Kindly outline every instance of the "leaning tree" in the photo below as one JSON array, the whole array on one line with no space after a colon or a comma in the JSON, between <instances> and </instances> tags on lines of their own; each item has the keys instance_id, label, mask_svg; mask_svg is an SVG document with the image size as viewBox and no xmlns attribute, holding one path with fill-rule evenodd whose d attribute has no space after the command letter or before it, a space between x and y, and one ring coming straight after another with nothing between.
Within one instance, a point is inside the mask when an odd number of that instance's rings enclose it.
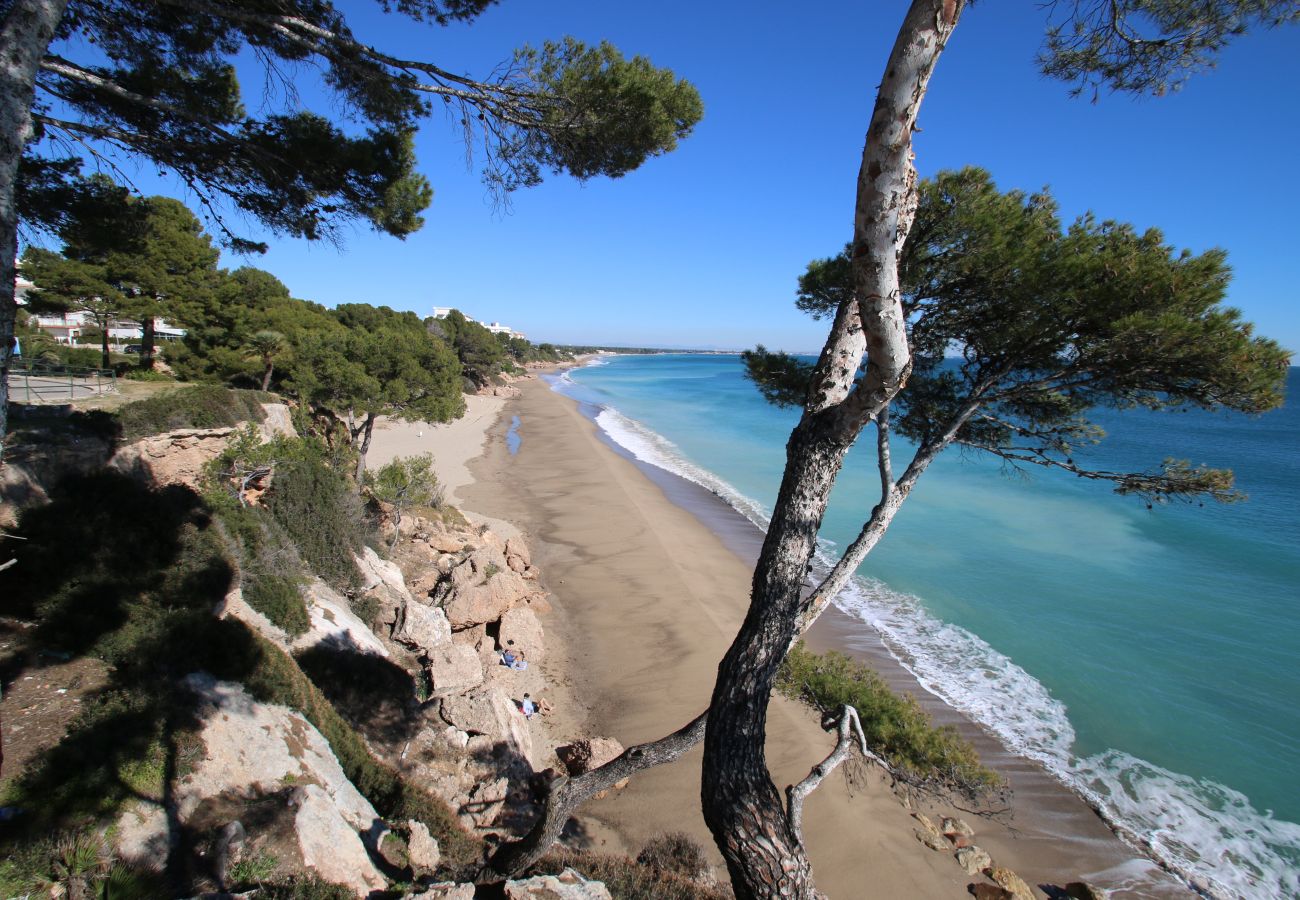
<instances>
[{"instance_id":1,"label":"leaning tree","mask_svg":"<svg viewBox=\"0 0 1300 900\"><path fill-rule=\"evenodd\" d=\"M768 773L764 753L767 706L779 667L794 642L856 566L851 557L835 567L825 583L809 590L807 579L828 498L845 456L867 425L876 422L887 437L890 405L917 369L930 376L917 382L915 414L933 411L938 431L909 420L932 454L956 440L976 440L1017 463L1074 464L1059 453L1083 435L1072 423L1085 405L1111 391L1116 403L1148 403L1169 385L1137 382L1143 364L1124 358L1151 349L1137 336L1160 323L1120 323L1109 353L1120 371L1066 398L1058 408L1032 408L1035 402L1055 403L1054 393L1000 398L979 421L960 402L962 389L993 390L984 383L1009 364L1007 360L982 359L955 384L933 370L934 345L914 347L899 266L919 205L911 135L935 65L964 12L965 0L912 0L877 89L858 176L853 239L838 265L845 276L824 308L833 320L817 363L805 368L788 359L757 352L752 371L788 377L764 378L770 389L804 410L787 445L787 466L754 575L749 612L721 663L709 710L671 735L633 748L604 766L554 787L538 825L522 841L500 847L490 862L496 875L518 871L550 846L569 812L604 788L642 769L677 758L705 735L702 799L705 818L725 859L738 897L811 897L816 894L799 822L803 794L817 783L817 774L782 797ZM1226 43L1252 26L1281 24L1300 17L1296 3L1265 0L1118 0L1103 4L1079 2L1049 4L1051 19L1040 62L1046 74L1073 82L1075 93L1102 89L1163 93L1211 62ZM1176 396L1185 402L1264 409L1275 400L1277 348L1251 339L1246 328L1212 303L1187 305L1188 325L1167 322L1170 340L1219 327L1222 340L1243 350L1228 366L1208 367L1201 384L1181 383ZM1146 494L1228 491L1221 473L1171 466L1162 472L1115 482ZM882 460L882 502L853 550L860 555L874 541L910 488L911 469L895 480L884 440ZM974 316L992 315L990 349L1024 329L1055 324L1049 317L1019 316L1000 294ZM1148 238L1085 223L1077 246L1104 252L1133 252L1131 244ZM830 759L840 759L853 733L846 726ZM1046 444L1020 428L1045 428ZM1037 352L1049 356L1052 339L1045 336ZM1072 353L1069 341L1057 339L1060 353ZM1234 363L1255 374L1238 377ZM942 332L939 315L929 337Z\"/></svg>"},{"instance_id":2,"label":"leaning tree","mask_svg":"<svg viewBox=\"0 0 1300 900\"><path fill-rule=\"evenodd\" d=\"M572 39L521 49L484 80L458 75L428 61L401 58L360 40L330 0L10 0L0 13L0 447L6 430L7 374L15 316L13 264L19 226L55 230L68 212L86 204L82 162L123 175L122 159L151 164L180 178L215 221L229 247L247 251L260 247L228 230L221 210L235 208L278 233L326 239L351 220L400 237L418 229L433 191L416 169L412 133L424 118L443 110L484 162L487 183L503 193L539 182L546 170L582 178L623 175L687 136L703 112L693 86L640 57L627 59L606 42L592 48ZM473 20L496 0L377 0L383 11L437 25ZM260 115L250 114L241 101L235 59L253 60L267 85ZM319 70L330 101L319 110L302 109L292 75L310 66Z\"/></svg>"}]
</instances>

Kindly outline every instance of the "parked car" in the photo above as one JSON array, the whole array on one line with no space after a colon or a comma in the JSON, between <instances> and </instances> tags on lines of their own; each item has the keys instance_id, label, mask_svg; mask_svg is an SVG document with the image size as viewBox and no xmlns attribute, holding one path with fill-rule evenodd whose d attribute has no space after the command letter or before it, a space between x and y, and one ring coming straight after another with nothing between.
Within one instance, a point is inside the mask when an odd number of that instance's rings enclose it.
<instances>
[{"instance_id":1,"label":"parked car","mask_svg":"<svg viewBox=\"0 0 1300 900\"><path fill-rule=\"evenodd\" d=\"M142 352L142 345L138 344L130 344L123 347L123 352L129 354L137 354Z\"/></svg>"}]
</instances>

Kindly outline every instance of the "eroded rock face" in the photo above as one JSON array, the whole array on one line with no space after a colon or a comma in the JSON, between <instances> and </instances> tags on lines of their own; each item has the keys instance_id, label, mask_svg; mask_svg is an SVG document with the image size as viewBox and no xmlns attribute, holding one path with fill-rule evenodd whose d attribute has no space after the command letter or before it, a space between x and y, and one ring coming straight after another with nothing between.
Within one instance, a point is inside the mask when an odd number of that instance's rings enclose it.
<instances>
[{"instance_id":1,"label":"eroded rock face","mask_svg":"<svg viewBox=\"0 0 1300 900\"><path fill-rule=\"evenodd\" d=\"M322 787L315 784L306 784L296 789L291 803L296 806L295 827L304 864L327 881L347 885L361 897L386 887L387 881L374 865L357 833Z\"/></svg>"},{"instance_id":2,"label":"eroded rock face","mask_svg":"<svg viewBox=\"0 0 1300 900\"><path fill-rule=\"evenodd\" d=\"M182 429L144 438L120 448L109 463L109 468L123 473L145 477L159 486L182 485L198 490L207 465L224 451L230 439L239 430L236 426L210 429Z\"/></svg>"},{"instance_id":3,"label":"eroded rock face","mask_svg":"<svg viewBox=\"0 0 1300 900\"><path fill-rule=\"evenodd\" d=\"M340 648L350 648L359 652L371 653L386 658L390 655L388 651L366 624L352 612L350 605L346 599L319 579L315 577L304 590L310 619L310 629L291 644L294 650L308 649L326 641Z\"/></svg>"},{"instance_id":4,"label":"eroded rock face","mask_svg":"<svg viewBox=\"0 0 1300 900\"><path fill-rule=\"evenodd\" d=\"M484 682L483 666L479 654L471 647L449 641L426 651L427 667L433 694L439 696L462 693L478 686Z\"/></svg>"},{"instance_id":5,"label":"eroded rock face","mask_svg":"<svg viewBox=\"0 0 1300 900\"><path fill-rule=\"evenodd\" d=\"M394 640L427 654L431 651L451 641L451 626L445 613L441 608L430 607L412 600L404 606L396 628L393 633Z\"/></svg>"},{"instance_id":6,"label":"eroded rock face","mask_svg":"<svg viewBox=\"0 0 1300 900\"><path fill-rule=\"evenodd\" d=\"M581 740L556 748L556 753L572 776L578 776L599 767L621 755L625 748L614 738L596 737Z\"/></svg>"},{"instance_id":7,"label":"eroded rock face","mask_svg":"<svg viewBox=\"0 0 1300 900\"><path fill-rule=\"evenodd\" d=\"M484 546L473 551L452 567L451 572L439 580L430 594L436 604L444 608L454 630L499 620L506 611L524 602L533 592L533 588L517 573L508 568L504 554L499 548Z\"/></svg>"},{"instance_id":8,"label":"eroded rock face","mask_svg":"<svg viewBox=\"0 0 1300 900\"><path fill-rule=\"evenodd\" d=\"M466 827L490 827L496 823L504 807L509 791L509 782L507 778L501 777L490 781L477 783L471 790L466 800L461 806L461 818Z\"/></svg>"},{"instance_id":9,"label":"eroded rock face","mask_svg":"<svg viewBox=\"0 0 1300 900\"><path fill-rule=\"evenodd\" d=\"M409 836L408 843L408 855L412 866L419 871L431 872L436 869L441 859L440 850L437 842L431 835L426 825L416 820L409 820L408 825Z\"/></svg>"},{"instance_id":10,"label":"eroded rock face","mask_svg":"<svg viewBox=\"0 0 1300 900\"><path fill-rule=\"evenodd\" d=\"M611 895L605 885L601 882L588 880L571 868L567 868L558 876L538 876L528 879L507 882L504 887L505 897L509 900L612 900Z\"/></svg>"}]
</instances>

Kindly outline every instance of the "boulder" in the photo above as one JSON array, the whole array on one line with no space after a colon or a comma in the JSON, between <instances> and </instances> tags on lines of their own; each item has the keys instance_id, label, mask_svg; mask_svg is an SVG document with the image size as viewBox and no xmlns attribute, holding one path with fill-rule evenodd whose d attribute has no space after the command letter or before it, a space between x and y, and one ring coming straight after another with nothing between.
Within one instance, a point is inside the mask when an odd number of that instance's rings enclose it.
<instances>
[{"instance_id":1,"label":"boulder","mask_svg":"<svg viewBox=\"0 0 1300 900\"><path fill-rule=\"evenodd\" d=\"M1015 873L1009 869L999 866L990 866L983 871L987 876L1001 887L1005 889L1017 900L1035 900L1034 893L1027 883Z\"/></svg>"},{"instance_id":2,"label":"boulder","mask_svg":"<svg viewBox=\"0 0 1300 900\"><path fill-rule=\"evenodd\" d=\"M919 825L921 830L937 839L941 839L943 837L942 833L927 816L916 811L912 816Z\"/></svg>"},{"instance_id":3,"label":"boulder","mask_svg":"<svg viewBox=\"0 0 1300 900\"><path fill-rule=\"evenodd\" d=\"M433 694L439 696L465 692L483 684L484 672L482 662L478 654L472 647L448 642L426 651L427 669Z\"/></svg>"},{"instance_id":4,"label":"boulder","mask_svg":"<svg viewBox=\"0 0 1300 900\"><path fill-rule=\"evenodd\" d=\"M974 830L963 820L959 818L947 817L943 817L941 821L940 829L944 835L949 836L956 834L960 834L969 838L974 836Z\"/></svg>"},{"instance_id":5,"label":"boulder","mask_svg":"<svg viewBox=\"0 0 1300 900\"><path fill-rule=\"evenodd\" d=\"M474 551L452 568L450 572L435 585L430 595L436 603L445 609L454 630L499 620L506 611L524 602L533 592L533 588L517 573L508 568L503 554L498 548L484 547Z\"/></svg>"},{"instance_id":6,"label":"boulder","mask_svg":"<svg viewBox=\"0 0 1300 900\"><path fill-rule=\"evenodd\" d=\"M497 639L499 648L510 646L523 651L526 659L535 664L544 657L545 649L543 629L536 613L528 608L522 607L508 610L501 615Z\"/></svg>"},{"instance_id":7,"label":"boulder","mask_svg":"<svg viewBox=\"0 0 1300 900\"><path fill-rule=\"evenodd\" d=\"M570 744L557 747L555 751L571 776L580 775L599 767L621 755L625 748L614 738L595 737L576 741Z\"/></svg>"},{"instance_id":8,"label":"boulder","mask_svg":"<svg viewBox=\"0 0 1300 900\"><path fill-rule=\"evenodd\" d=\"M1109 892L1098 888L1086 882L1070 882L1065 887L1065 892L1067 896L1076 900L1108 900Z\"/></svg>"},{"instance_id":9,"label":"boulder","mask_svg":"<svg viewBox=\"0 0 1300 900\"><path fill-rule=\"evenodd\" d=\"M509 783L507 778L501 777L492 781L480 782L474 785L460 810L461 816L467 826L483 828L490 827L496 823L504 807L509 792Z\"/></svg>"},{"instance_id":10,"label":"boulder","mask_svg":"<svg viewBox=\"0 0 1300 900\"><path fill-rule=\"evenodd\" d=\"M446 615L442 609L425 605L412 600L404 605L393 633L393 639L427 654L431 651L451 641L451 627Z\"/></svg>"},{"instance_id":11,"label":"boulder","mask_svg":"<svg viewBox=\"0 0 1300 900\"><path fill-rule=\"evenodd\" d=\"M506 882L504 889L506 900L612 900L610 892L602 882L588 880L571 868L567 868L558 876L538 876L528 879Z\"/></svg>"},{"instance_id":12,"label":"boulder","mask_svg":"<svg viewBox=\"0 0 1300 900\"><path fill-rule=\"evenodd\" d=\"M531 561L529 549L525 541L518 536L507 539L504 550L508 563L513 560L518 560L525 569L531 565Z\"/></svg>"},{"instance_id":13,"label":"boulder","mask_svg":"<svg viewBox=\"0 0 1300 900\"><path fill-rule=\"evenodd\" d=\"M914 835L919 842L931 849L937 851L947 851L949 847L942 837L920 829L914 829Z\"/></svg>"},{"instance_id":14,"label":"boulder","mask_svg":"<svg viewBox=\"0 0 1300 900\"><path fill-rule=\"evenodd\" d=\"M295 789L291 804L297 808L294 822L304 866L313 870L324 880L348 886L361 896L386 888L387 881L374 865L356 832L343 816L324 789L316 784L307 784Z\"/></svg>"},{"instance_id":15,"label":"boulder","mask_svg":"<svg viewBox=\"0 0 1300 900\"><path fill-rule=\"evenodd\" d=\"M275 402L260 404L267 415L257 427L265 442L278 437L297 438L297 433L292 421L292 416L288 406L284 403Z\"/></svg>"},{"instance_id":16,"label":"boulder","mask_svg":"<svg viewBox=\"0 0 1300 900\"><path fill-rule=\"evenodd\" d=\"M365 546L361 554L353 557L363 578L362 592L369 592L383 590L395 599L407 600L411 598L400 569L395 563L381 558L373 548Z\"/></svg>"},{"instance_id":17,"label":"boulder","mask_svg":"<svg viewBox=\"0 0 1300 900\"><path fill-rule=\"evenodd\" d=\"M408 820L408 857L413 868L418 872L431 872L435 870L440 862L441 858L439 845L431 835L426 825L416 820Z\"/></svg>"},{"instance_id":18,"label":"boulder","mask_svg":"<svg viewBox=\"0 0 1300 900\"><path fill-rule=\"evenodd\" d=\"M324 642L340 648L347 648L384 657L389 656L388 651L365 623L352 612L350 605L346 599L318 578L314 578L304 590L310 618L310 629L293 641L291 647L296 651L310 648Z\"/></svg>"},{"instance_id":19,"label":"boulder","mask_svg":"<svg viewBox=\"0 0 1300 900\"><path fill-rule=\"evenodd\" d=\"M471 735L481 735L492 741L494 746L500 744L524 759L532 761L532 738L527 721L508 695L495 687L480 687L466 694L444 698L441 705L440 714L444 721Z\"/></svg>"},{"instance_id":20,"label":"boulder","mask_svg":"<svg viewBox=\"0 0 1300 900\"><path fill-rule=\"evenodd\" d=\"M968 884L968 891L978 900L1015 900L1015 896L1009 891L999 886L981 882Z\"/></svg>"},{"instance_id":21,"label":"boulder","mask_svg":"<svg viewBox=\"0 0 1300 900\"><path fill-rule=\"evenodd\" d=\"M435 529L429 536L426 542L431 549L441 554L458 554L466 547L466 541L463 535Z\"/></svg>"},{"instance_id":22,"label":"boulder","mask_svg":"<svg viewBox=\"0 0 1300 900\"><path fill-rule=\"evenodd\" d=\"M956 860L969 875L977 875L992 864L992 860L989 854L980 848L974 845L957 850L955 854Z\"/></svg>"},{"instance_id":23,"label":"boulder","mask_svg":"<svg viewBox=\"0 0 1300 900\"><path fill-rule=\"evenodd\" d=\"M510 569L521 575L528 570L529 566L519 556L507 556L507 564Z\"/></svg>"},{"instance_id":24,"label":"boulder","mask_svg":"<svg viewBox=\"0 0 1300 900\"><path fill-rule=\"evenodd\" d=\"M539 615L547 614L553 611L553 607L546 594L542 592L531 595L527 602L527 608Z\"/></svg>"},{"instance_id":25,"label":"boulder","mask_svg":"<svg viewBox=\"0 0 1300 900\"><path fill-rule=\"evenodd\" d=\"M182 429L148 437L124 446L115 453L109 464L110 469L130 475L145 477L158 486L181 485L200 490L208 465L225 450L231 438L240 430L237 426L209 429Z\"/></svg>"}]
</instances>

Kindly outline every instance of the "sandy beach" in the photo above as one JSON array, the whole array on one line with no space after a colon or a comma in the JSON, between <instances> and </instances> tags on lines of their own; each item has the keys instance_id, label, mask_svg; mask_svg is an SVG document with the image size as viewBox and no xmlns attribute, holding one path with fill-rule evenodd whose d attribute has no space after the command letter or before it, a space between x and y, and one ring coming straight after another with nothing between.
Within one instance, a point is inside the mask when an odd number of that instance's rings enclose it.
<instances>
[{"instance_id":1,"label":"sandy beach","mask_svg":"<svg viewBox=\"0 0 1300 900\"><path fill-rule=\"evenodd\" d=\"M467 417L446 427L390 422L376 435L371 464L418 452L433 452L450 499L467 511L513 526L526 535L556 609L544 619L548 656L541 686L567 707L545 725L551 737L609 735L628 745L667 734L705 708L717 665L743 614L759 535L752 525L707 491L659 470L641 466L608 442L578 404L534 377L521 383L519 399L471 398ZM961 814L972 823L978 845L1033 885L1061 885L1081 878L1118 891L1116 896L1188 896L1181 885L1124 845L1086 805L1031 762L1015 757L950 708L923 692L883 648L861 638L861 626L832 611L809 637L816 650L834 647L867 658L898 688L915 692L938 719L962 727L989 763L1009 777L1014 791L1013 814L993 821L930 803L919 804L930 815ZM914 821L877 772L859 771L851 781L842 771L828 780L807 804L806 835L819 887L830 897L967 897L971 880L949 854L927 849L913 837ZM581 812L592 848L634 855L649 838L673 830L686 830L721 864L699 810L699 750L672 765L644 772L624 791L587 805ZM769 711L768 762L779 788L802 778L834 743L804 706L776 697ZM511 454L505 435L517 415L518 452Z\"/></svg>"}]
</instances>

